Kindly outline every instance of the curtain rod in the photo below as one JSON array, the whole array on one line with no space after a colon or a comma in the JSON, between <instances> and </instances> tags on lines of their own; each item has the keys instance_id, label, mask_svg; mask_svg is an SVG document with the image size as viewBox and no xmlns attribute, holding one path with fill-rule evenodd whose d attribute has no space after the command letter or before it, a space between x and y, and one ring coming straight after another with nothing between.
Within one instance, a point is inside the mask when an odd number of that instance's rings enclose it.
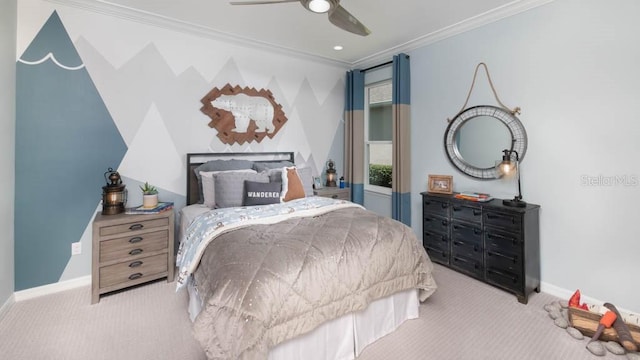
<instances>
[{"instance_id":1,"label":"curtain rod","mask_svg":"<svg viewBox=\"0 0 640 360\"><path fill-rule=\"evenodd\" d=\"M388 65L393 63L393 61L389 61L387 62L370 67L362 70L364 72L368 71L381 67Z\"/></svg>"},{"instance_id":2,"label":"curtain rod","mask_svg":"<svg viewBox=\"0 0 640 360\"><path fill-rule=\"evenodd\" d=\"M371 70L388 65L393 63L393 61L389 61L387 62L373 66L370 67L362 70L364 72ZM406 54L405 53L406 58L409 58L410 56Z\"/></svg>"}]
</instances>

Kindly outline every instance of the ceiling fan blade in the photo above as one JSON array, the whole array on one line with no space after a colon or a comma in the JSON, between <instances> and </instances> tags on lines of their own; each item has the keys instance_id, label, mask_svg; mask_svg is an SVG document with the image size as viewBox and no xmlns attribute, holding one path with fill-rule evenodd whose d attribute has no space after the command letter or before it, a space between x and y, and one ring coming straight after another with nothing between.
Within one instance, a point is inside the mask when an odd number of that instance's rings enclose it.
<instances>
[{"instance_id":1,"label":"ceiling fan blade","mask_svg":"<svg viewBox=\"0 0 640 360\"><path fill-rule=\"evenodd\" d=\"M371 32L368 28L341 6L337 5L333 10L329 12L329 19L331 23L340 28L347 31L358 35L365 36L369 35Z\"/></svg>"},{"instance_id":2,"label":"ceiling fan blade","mask_svg":"<svg viewBox=\"0 0 640 360\"><path fill-rule=\"evenodd\" d=\"M230 1L229 3L232 5L254 5L269 4L286 3L295 2L299 2L299 0L276 0L272 1Z\"/></svg>"}]
</instances>

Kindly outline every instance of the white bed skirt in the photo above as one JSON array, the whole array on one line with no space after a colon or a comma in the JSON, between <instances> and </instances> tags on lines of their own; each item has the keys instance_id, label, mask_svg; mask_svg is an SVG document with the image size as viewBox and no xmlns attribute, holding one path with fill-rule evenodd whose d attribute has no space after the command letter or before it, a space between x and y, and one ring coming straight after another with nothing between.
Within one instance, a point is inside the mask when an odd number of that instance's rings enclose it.
<instances>
[{"instance_id":1,"label":"white bed skirt","mask_svg":"<svg viewBox=\"0 0 640 360\"><path fill-rule=\"evenodd\" d=\"M336 319L327 322L310 332L279 344L269 352L268 360L351 360L356 358L366 346L397 329L405 320L419 318L419 302L416 288L373 301L365 310L356 313L348 314ZM192 322L201 309L202 305L191 281L188 283L189 301L189 312Z\"/></svg>"}]
</instances>

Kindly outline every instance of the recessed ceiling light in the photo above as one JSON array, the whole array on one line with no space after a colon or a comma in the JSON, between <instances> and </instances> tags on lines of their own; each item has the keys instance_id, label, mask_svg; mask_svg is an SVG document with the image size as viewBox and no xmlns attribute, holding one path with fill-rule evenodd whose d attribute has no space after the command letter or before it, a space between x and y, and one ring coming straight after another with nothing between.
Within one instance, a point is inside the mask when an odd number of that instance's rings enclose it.
<instances>
[{"instance_id":1,"label":"recessed ceiling light","mask_svg":"<svg viewBox=\"0 0 640 360\"><path fill-rule=\"evenodd\" d=\"M343 50L343 46L337 45L332 48L337 51Z\"/></svg>"}]
</instances>

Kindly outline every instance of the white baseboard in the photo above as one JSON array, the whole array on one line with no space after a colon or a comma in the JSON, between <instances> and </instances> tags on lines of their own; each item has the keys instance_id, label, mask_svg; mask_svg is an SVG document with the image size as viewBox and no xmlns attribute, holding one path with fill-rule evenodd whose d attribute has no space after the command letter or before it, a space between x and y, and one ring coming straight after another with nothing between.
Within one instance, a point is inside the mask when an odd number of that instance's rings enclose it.
<instances>
[{"instance_id":1,"label":"white baseboard","mask_svg":"<svg viewBox=\"0 0 640 360\"><path fill-rule=\"evenodd\" d=\"M545 282L541 282L541 286L540 291L552 295L559 298L567 300L574 294L575 290L568 290ZM640 314L635 313L632 311L616 306L623 318L627 321L631 323L640 325ZM605 303L604 301L587 296L581 295L581 302L586 303L591 305L595 305L599 306Z\"/></svg>"},{"instance_id":2,"label":"white baseboard","mask_svg":"<svg viewBox=\"0 0 640 360\"><path fill-rule=\"evenodd\" d=\"M12 294L5 302L0 308L0 320L2 320L4 316L8 312L11 307L15 302L15 294Z\"/></svg>"},{"instance_id":3,"label":"white baseboard","mask_svg":"<svg viewBox=\"0 0 640 360\"><path fill-rule=\"evenodd\" d=\"M15 302L17 302L42 296L76 288L91 285L91 275L85 276L55 283L18 291L14 293Z\"/></svg>"}]
</instances>

